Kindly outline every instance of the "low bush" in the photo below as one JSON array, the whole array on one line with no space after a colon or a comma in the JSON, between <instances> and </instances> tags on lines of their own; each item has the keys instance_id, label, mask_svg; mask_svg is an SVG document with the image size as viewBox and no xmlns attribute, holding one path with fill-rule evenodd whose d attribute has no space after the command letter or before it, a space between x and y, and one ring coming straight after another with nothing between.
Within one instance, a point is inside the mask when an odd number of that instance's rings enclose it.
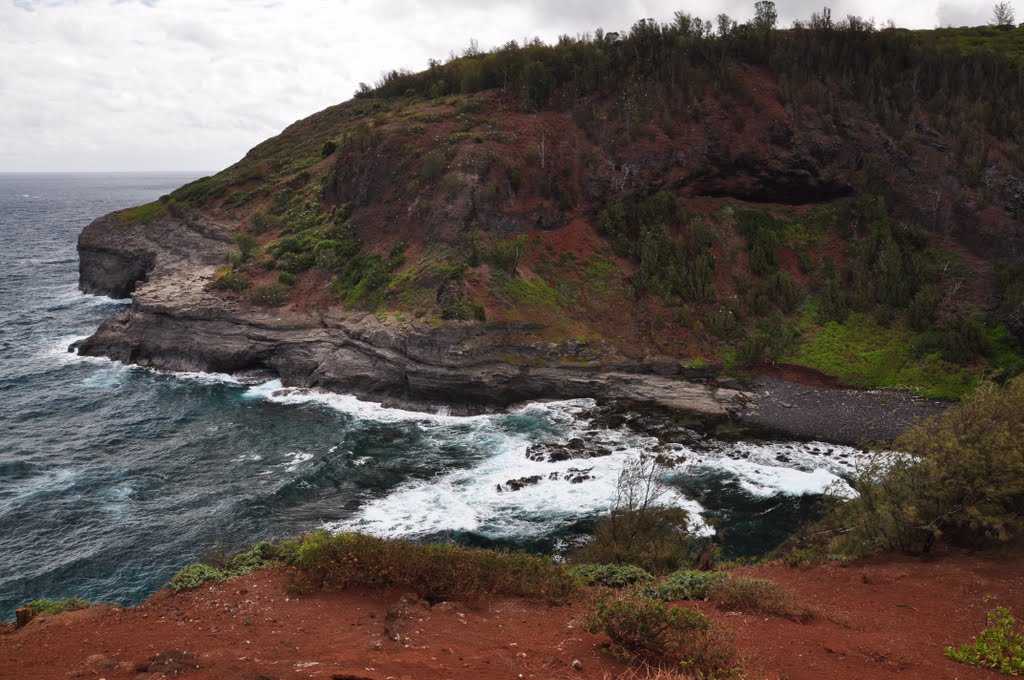
<instances>
[{"instance_id":1,"label":"low bush","mask_svg":"<svg viewBox=\"0 0 1024 680\"><path fill-rule=\"evenodd\" d=\"M947 647L944 651L945 655L955 661L969 665L995 670L1004 675L1017 676L1024 675L1024 637L1017 628L1017 621L1008 608L998 607L987 614L988 626L980 632L973 642L959 647Z\"/></svg>"},{"instance_id":2,"label":"low bush","mask_svg":"<svg viewBox=\"0 0 1024 680\"><path fill-rule=\"evenodd\" d=\"M486 310L482 304L473 300L462 300L442 310L442 318L450 320L467 320L486 321Z\"/></svg>"},{"instance_id":3,"label":"low bush","mask_svg":"<svg viewBox=\"0 0 1024 680\"><path fill-rule=\"evenodd\" d=\"M279 281L254 288L249 294L249 299L254 305L270 307L279 306L286 302L290 295L291 291L289 285ZM288 272L282 272L283 275Z\"/></svg>"},{"instance_id":4,"label":"low bush","mask_svg":"<svg viewBox=\"0 0 1024 680\"><path fill-rule=\"evenodd\" d=\"M824 543L823 550L833 554L861 555L878 550L927 551L940 539L965 548L983 548L1018 543L1024 539L1024 377L1015 378L1002 387L986 383L960 405L903 434L891 447L908 455L878 454L873 463L863 472L854 486L859 496L846 502L838 502L820 523L806 531L809 545Z\"/></svg>"},{"instance_id":5,"label":"low bush","mask_svg":"<svg viewBox=\"0 0 1024 680\"><path fill-rule=\"evenodd\" d=\"M661 573L692 565L698 552L699 544L690 537L688 513L669 504L672 491L665 479L666 473L652 457L642 457L627 462L620 474L615 501L609 513L597 521L591 540L579 548L571 557L574 562L603 564L636 565L652 573Z\"/></svg>"},{"instance_id":6,"label":"low bush","mask_svg":"<svg viewBox=\"0 0 1024 680\"><path fill-rule=\"evenodd\" d=\"M300 590L323 589L344 589L352 587L387 588L403 588L427 599L462 599L498 595L532 597L558 601L568 598L576 589L576 581L568 569L548 559L515 552L503 552L436 544L421 544L385 539L354 533L329 534L324 531L305 535L297 545L294 559L296 588Z\"/></svg>"},{"instance_id":7,"label":"low bush","mask_svg":"<svg viewBox=\"0 0 1024 680\"><path fill-rule=\"evenodd\" d=\"M209 582L220 582L227 579L228 575L220 569L204 563L197 563L185 567L177 572L168 584L170 588L176 592L195 589Z\"/></svg>"},{"instance_id":8,"label":"low bush","mask_svg":"<svg viewBox=\"0 0 1024 680\"><path fill-rule=\"evenodd\" d=\"M274 544L265 541L256 544L247 550L236 554L231 554L219 551L208 551L203 554L201 562L182 568L167 585L176 592L198 588L209 582L220 582L250 573L258 569L279 564L293 560L296 547L296 541L290 541Z\"/></svg>"},{"instance_id":9,"label":"low bush","mask_svg":"<svg viewBox=\"0 0 1024 680\"><path fill-rule=\"evenodd\" d=\"M715 580L707 588L707 599L715 603L717 607L723 610L782 617L803 622L811 617L811 612L796 600L794 596L778 587L772 580L731 576Z\"/></svg>"},{"instance_id":10,"label":"low bush","mask_svg":"<svg viewBox=\"0 0 1024 680\"><path fill-rule=\"evenodd\" d=\"M246 276L229 265L216 273L213 278L212 287L218 290L233 292L239 292L243 291L249 287L250 283Z\"/></svg>"},{"instance_id":11,"label":"low bush","mask_svg":"<svg viewBox=\"0 0 1024 680\"><path fill-rule=\"evenodd\" d=\"M683 569L672 573L659 582L646 584L638 588L638 593L644 596L663 601L694 600L703 600L707 599L709 589L716 583L725 578L725 574L718 572L714 572Z\"/></svg>"},{"instance_id":12,"label":"low bush","mask_svg":"<svg viewBox=\"0 0 1024 680\"><path fill-rule=\"evenodd\" d=\"M622 588L634 584L647 582L653 579L650 573L643 569L632 565L594 564L579 564L571 568L572 573L586 585L596 585L614 588Z\"/></svg>"},{"instance_id":13,"label":"low bush","mask_svg":"<svg viewBox=\"0 0 1024 680\"><path fill-rule=\"evenodd\" d=\"M69 611L76 611L88 608L94 605L91 602L77 597L68 597L70 598L58 599L44 598L31 601L25 606L29 608L34 609L41 614L57 614Z\"/></svg>"},{"instance_id":14,"label":"low bush","mask_svg":"<svg viewBox=\"0 0 1024 680\"><path fill-rule=\"evenodd\" d=\"M666 605L655 600L631 594L599 600L583 622L582 628L590 633L605 633L612 642L611 651L618 656L633 661L638 660L668 664L695 672L700 676L712 676L733 667L735 654L728 634L699 613L686 608Z\"/></svg>"}]
</instances>

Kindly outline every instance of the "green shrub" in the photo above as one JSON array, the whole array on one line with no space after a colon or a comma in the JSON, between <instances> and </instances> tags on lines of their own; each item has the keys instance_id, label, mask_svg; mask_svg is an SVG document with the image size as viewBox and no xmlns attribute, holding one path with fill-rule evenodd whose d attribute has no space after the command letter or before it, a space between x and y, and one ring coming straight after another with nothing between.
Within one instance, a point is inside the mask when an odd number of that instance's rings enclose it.
<instances>
[{"instance_id":1,"label":"green shrub","mask_svg":"<svg viewBox=\"0 0 1024 680\"><path fill-rule=\"evenodd\" d=\"M226 580L229 576L223 571L208 564L198 563L185 567L176 573L169 583L169 587L176 592L198 588L208 582L220 582Z\"/></svg>"},{"instance_id":2,"label":"green shrub","mask_svg":"<svg viewBox=\"0 0 1024 680\"><path fill-rule=\"evenodd\" d=\"M693 564L698 545L689 535L687 513L682 509L665 504L671 491L665 480L665 473L652 457L642 457L627 462L618 480L617 495L610 512L596 522L592 538L571 555L574 562L605 564L630 564L639 566L653 573L662 573Z\"/></svg>"},{"instance_id":3,"label":"green shrub","mask_svg":"<svg viewBox=\"0 0 1024 680\"><path fill-rule=\"evenodd\" d=\"M735 653L725 631L711 623L699 613L686 608L666 605L660 602L631 594L625 594L617 597L600 599L583 622L582 629L592 633L605 633L611 640L613 653L626 659L668 664L694 671L706 677L728 670L733 664Z\"/></svg>"},{"instance_id":4,"label":"green shrub","mask_svg":"<svg viewBox=\"0 0 1024 680\"><path fill-rule=\"evenodd\" d=\"M703 600L707 599L709 589L718 581L725 578L725 574L718 572L703 571L683 569L673 572L660 581L643 585L638 591L642 596L664 601L691 600Z\"/></svg>"},{"instance_id":5,"label":"green shrub","mask_svg":"<svg viewBox=\"0 0 1024 680\"><path fill-rule=\"evenodd\" d=\"M571 571L586 585L597 585L615 588L621 588L638 583L650 581L654 578L644 569L631 565L595 564L581 564L571 567Z\"/></svg>"},{"instance_id":6,"label":"green shrub","mask_svg":"<svg viewBox=\"0 0 1024 680\"><path fill-rule=\"evenodd\" d=\"M212 286L221 291L239 292L245 290L250 286L250 282L244 274L235 270L231 265L214 274Z\"/></svg>"},{"instance_id":7,"label":"green shrub","mask_svg":"<svg viewBox=\"0 0 1024 680\"><path fill-rule=\"evenodd\" d=\"M264 211L256 211L251 215L252 231L253 235L259 235L265 233L274 229L278 226L276 221Z\"/></svg>"},{"instance_id":8,"label":"green shrub","mask_svg":"<svg viewBox=\"0 0 1024 680\"><path fill-rule=\"evenodd\" d=\"M268 307L279 306L286 302L291 292L290 287L279 281L254 288L249 294L249 300L255 305ZM283 275L289 272L282 272Z\"/></svg>"},{"instance_id":9,"label":"green shrub","mask_svg":"<svg viewBox=\"0 0 1024 680\"><path fill-rule=\"evenodd\" d=\"M726 610L783 617L799 621L807 620L811 615L808 609L802 605L789 593L781 589L772 580L731 576L714 580L707 589L707 599L715 603L718 608Z\"/></svg>"},{"instance_id":10,"label":"green shrub","mask_svg":"<svg viewBox=\"0 0 1024 680\"><path fill-rule=\"evenodd\" d=\"M297 547L294 563L297 568L295 585L299 590L320 589L343 589L355 587L408 589L427 599L455 599L499 595L531 597L557 601L568 597L576 590L576 582L568 569L548 559L515 552L503 552L436 544L421 544L385 539L354 533L330 535L325 532L314 532L303 537Z\"/></svg>"},{"instance_id":11,"label":"green shrub","mask_svg":"<svg viewBox=\"0 0 1024 680\"><path fill-rule=\"evenodd\" d=\"M993 669L1004 675L1017 676L1024 675L1024 637L1017 629L1017 621L1008 608L998 607L987 614L988 626L980 632L973 642L959 647L947 647L944 651L945 655L957 662L979 667Z\"/></svg>"},{"instance_id":12,"label":"green shrub","mask_svg":"<svg viewBox=\"0 0 1024 680\"><path fill-rule=\"evenodd\" d=\"M165 214L170 203L158 201L119 211L117 214L122 226L133 226L151 221Z\"/></svg>"},{"instance_id":13,"label":"green shrub","mask_svg":"<svg viewBox=\"0 0 1024 680\"><path fill-rule=\"evenodd\" d=\"M248 261L260 245L259 240L250 234L244 233L238 233L233 236L233 239L239 247L242 261Z\"/></svg>"},{"instance_id":14,"label":"green shrub","mask_svg":"<svg viewBox=\"0 0 1024 680\"><path fill-rule=\"evenodd\" d=\"M94 605L91 602L77 597L71 597L62 599L53 599L47 598L37 599L30 602L24 606L34 609L39 613L52 614L57 614L69 611L76 611L88 608Z\"/></svg>"},{"instance_id":15,"label":"green shrub","mask_svg":"<svg viewBox=\"0 0 1024 680\"><path fill-rule=\"evenodd\" d=\"M254 570L271 566L292 560L296 546L295 541L287 541L276 544L263 541L240 553L232 554L214 550L205 552L202 556L202 561L183 568L169 581L169 587L176 592L198 588L208 582L220 582L250 573Z\"/></svg>"},{"instance_id":16,"label":"green shrub","mask_svg":"<svg viewBox=\"0 0 1024 680\"><path fill-rule=\"evenodd\" d=\"M818 524L808 529L806 541L822 543L825 552L857 556L879 550L929 551L937 540L969 548L994 547L1020 541L1024 532L1024 377L1016 377L1002 387L987 382L959 406L909 430L894 442L893 448L908 455L878 454L855 483L857 498L836 504Z\"/></svg>"},{"instance_id":17,"label":"green shrub","mask_svg":"<svg viewBox=\"0 0 1024 680\"><path fill-rule=\"evenodd\" d=\"M441 176L446 168L447 164L444 154L440 151L435 150L428 153L423 160L422 171L422 175L424 179L430 182L436 182Z\"/></svg>"},{"instance_id":18,"label":"green shrub","mask_svg":"<svg viewBox=\"0 0 1024 680\"><path fill-rule=\"evenodd\" d=\"M281 271L278 276L278 283L287 286L292 286L296 283L297 279L296 275L290 272L286 271Z\"/></svg>"},{"instance_id":19,"label":"green shrub","mask_svg":"<svg viewBox=\"0 0 1024 680\"><path fill-rule=\"evenodd\" d=\"M519 261L524 251L526 243L526 237L521 235L516 238L497 242L487 251L485 258L491 266L511 277L516 277Z\"/></svg>"},{"instance_id":20,"label":"green shrub","mask_svg":"<svg viewBox=\"0 0 1024 680\"><path fill-rule=\"evenodd\" d=\"M460 301L442 310L442 318L450 320L469 320L486 321L486 311L484 307L481 303L474 300L460 300Z\"/></svg>"}]
</instances>

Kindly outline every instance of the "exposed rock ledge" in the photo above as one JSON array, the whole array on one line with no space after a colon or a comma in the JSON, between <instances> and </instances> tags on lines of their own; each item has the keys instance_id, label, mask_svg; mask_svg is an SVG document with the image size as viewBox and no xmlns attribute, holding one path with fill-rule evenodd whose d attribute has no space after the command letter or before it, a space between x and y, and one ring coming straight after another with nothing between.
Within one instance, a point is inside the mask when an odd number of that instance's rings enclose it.
<instances>
[{"instance_id":1,"label":"exposed rock ledge","mask_svg":"<svg viewBox=\"0 0 1024 680\"><path fill-rule=\"evenodd\" d=\"M836 441L894 437L908 420L860 436L856 422L844 423L844 413L831 413L816 426L770 417L772 409L758 408L757 399L771 399L764 391L747 392L718 386L708 374L684 369L671 361L631 362L616 356L582 361L576 343L553 344L529 341L530 327L491 323L463 323L440 327L385 324L372 314L338 309L304 314L285 308L257 309L210 294L204 289L233 246L229 227L194 217L165 217L147 224L126 227L113 215L92 222L79 237L81 290L120 298L132 293L132 308L104 322L94 335L76 344L79 353L167 370L225 372L265 369L275 372L286 385L320 388L410 408L428 409L443 403L457 413L497 409L528 400L587 397L645 403L697 417L706 424L731 423L757 430Z\"/></svg>"}]
</instances>

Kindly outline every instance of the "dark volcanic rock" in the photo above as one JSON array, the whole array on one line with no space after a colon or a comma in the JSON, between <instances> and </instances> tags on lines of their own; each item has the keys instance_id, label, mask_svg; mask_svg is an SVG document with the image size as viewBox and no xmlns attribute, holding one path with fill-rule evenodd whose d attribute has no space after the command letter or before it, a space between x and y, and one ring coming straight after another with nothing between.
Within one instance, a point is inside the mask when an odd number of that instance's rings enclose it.
<instances>
[{"instance_id":1,"label":"dark volcanic rock","mask_svg":"<svg viewBox=\"0 0 1024 680\"><path fill-rule=\"evenodd\" d=\"M542 443L530 445L527 450L527 457L531 460L539 462L559 462L578 459L587 459L611 455L612 451L606 447L597 445L588 447L582 439L574 439L566 444L560 444Z\"/></svg>"},{"instance_id":2,"label":"dark volcanic rock","mask_svg":"<svg viewBox=\"0 0 1024 680\"><path fill-rule=\"evenodd\" d=\"M816 391L798 386L743 392L751 386L742 382L727 388L659 359L640 364L617 355L589 355L590 349L578 342L551 343L538 339L542 326L510 323L454 323L437 328L424 324L388 324L367 313L336 308L323 311L299 311L288 308L257 308L207 291L213 275L233 247L229 227L199 218L167 215L147 224L125 227L115 214L90 223L79 239L81 289L120 297L134 290L132 308L104 322L94 335L76 344L78 352L166 370L221 372L261 371L277 374L285 385L343 392L393 405L428 410L441 403L456 413L475 413L536 399L595 397L607 405L591 413L593 429L626 427L669 441L684 441L699 449L702 430L739 437L750 429L839 442L892 437L918 417L941 410L941 405L892 393L870 395L851 391ZM527 454L536 460L560 461L610 455L610 449L578 439L563 445L534 446Z\"/></svg>"}]
</instances>

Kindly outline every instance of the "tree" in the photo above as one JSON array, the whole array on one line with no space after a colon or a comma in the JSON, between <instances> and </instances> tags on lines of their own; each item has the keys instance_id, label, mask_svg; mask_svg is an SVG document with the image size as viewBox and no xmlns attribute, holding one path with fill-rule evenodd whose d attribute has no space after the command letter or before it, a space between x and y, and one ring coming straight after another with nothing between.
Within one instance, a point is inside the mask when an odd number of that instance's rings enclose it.
<instances>
[{"instance_id":1,"label":"tree","mask_svg":"<svg viewBox=\"0 0 1024 680\"><path fill-rule=\"evenodd\" d=\"M577 550L573 557L574 561L604 564L633 564L655 573L665 573L694 562L697 546L689 534L687 511L672 505L674 491L668 484L666 471L661 468L654 457L642 456L626 463L618 479L616 498L609 513L597 522L591 541Z\"/></svg>"},{"instance_id":2,"label":"tree","mask_svg":"<svg viewBox=\"0 0 1024 680\"><path fill-rule=\"evenodd\" d=\"M1013 28L1015 21L1015 16L1013 7L1009 2L1003 1L993 5L993 16L991 21L991 25L999 27L1006 27Z\"/></svg>"},{"instance_id":3,"label":"tree","mask_svg":"<svg viewBox=\"0 0 1024 680\"><path fill-rule=\"evenodd\" d=\"M969 549L1018 544L1024 539L1024 377L1017 377L1000 388L987 382L960 405L904 433L891 447L901 454L881 453L861 473L855 487L859 496L834 508L811 534L817 538L827 537L829 553L860 554L874 550L929 550L938 538Z\"/></svg>"},{"instance_id":4,"label":"tree","mask_svg":"<svg viewBox=\"0 0 1024 680\"><path fill-rule=\"evenodd\" d=\"M771 30L775 28L778 16L775 3L770 0L759 0L755 5L755 15L754 24L760 29L767 30Z\"/></svg>"}]
</instances>

